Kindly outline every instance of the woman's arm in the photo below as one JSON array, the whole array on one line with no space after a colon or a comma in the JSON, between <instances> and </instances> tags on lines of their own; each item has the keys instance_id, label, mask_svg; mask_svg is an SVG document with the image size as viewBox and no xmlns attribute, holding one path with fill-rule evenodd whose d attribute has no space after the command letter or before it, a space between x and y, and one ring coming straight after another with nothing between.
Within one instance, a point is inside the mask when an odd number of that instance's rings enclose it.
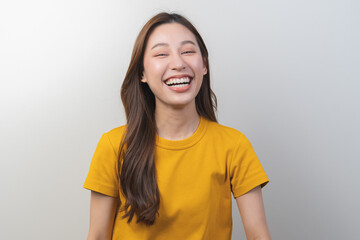
<instances>
[{"instance_id":1,"label":"woman's arm","mask_svg":"<svg viewBox=\"0 0 360 240\"><path fill-rule=\"evenodd\" d=\"M255 188L239 197L236 198L237 203L238 207L242 220L247 239L250 240L271 240L271 237L268 228L265 215L265 211L263 201L261 187L257 186Z\"/></svg>"},{"instance_id":2,"label":"woman's arm","mask_svg":"<svg viewBox=\"0 0 360 240\"><path fill-rule=\"evenodd\" d=\"M117 204L118 199L116 198L101 194L91 190L90 216L90 224L88 236L87 240L109 240L111 239L114 221Z\"/></svg>"}]
</instances>

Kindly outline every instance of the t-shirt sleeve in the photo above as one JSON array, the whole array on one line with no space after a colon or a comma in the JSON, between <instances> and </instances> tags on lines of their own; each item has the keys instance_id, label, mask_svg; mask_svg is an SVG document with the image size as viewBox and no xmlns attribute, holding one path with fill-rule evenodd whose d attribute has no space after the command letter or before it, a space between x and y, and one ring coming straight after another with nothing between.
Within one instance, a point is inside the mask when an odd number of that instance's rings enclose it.
<instances>
[{"instance_id":1,"label":"t-shirt sleeve","mask_svg":"<svg viewBox=\"0 0 360 240\"><path fill-rule=\"evenodd\" d=\"M258 158L255 153L253 148L250 142L243 133L238 140L234 150L231 161L230 172L230 177L231 189L234 199L246 193L259 185L263 188L269 181L269 180Z\"/></svg>"},{"instance_id":2,"label":"t-shirt sleeve","mask_svg":"<svg viewBox=\"0 0 360 240\"><path fill-rule=\"evenodd\" d=\"M104 133L99 141L92 159L87 177L83 186L84 188L104 194L113 197L118 197L119 193L119 183L118 162L118 158L114 148L109 139L108 134Z\"/></svg>"}]
</instances>

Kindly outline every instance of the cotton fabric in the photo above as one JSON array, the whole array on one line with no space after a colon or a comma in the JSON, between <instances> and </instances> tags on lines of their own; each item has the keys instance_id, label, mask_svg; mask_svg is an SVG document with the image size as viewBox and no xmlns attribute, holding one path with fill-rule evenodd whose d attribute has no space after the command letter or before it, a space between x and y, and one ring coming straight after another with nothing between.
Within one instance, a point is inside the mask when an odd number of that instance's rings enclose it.
<instances>
[{"instance_id":1,"label":"cotton fabric","mask_svg":"<svg viewBox=\"0 0 360 240\"><path fill-rule=\"evenodd\" d=\"M130 223L126 223L128 219L122 219L122 206L118 207L113 230L112 240L166 240L170 239L193 240L230 240L232 231L232 197L239 197L259 185L263 188L269 180L250 142L244 134L235 129L218 124L201 117L199 125L195 133L187 139L176 141L167 140L157 136L156 143L155 159L157 178L160 195L160 202L159 215L152 226L147 226L142 223L136 224L136 214ZM112 197L120 198L123 204L126 200L122 193L119 181L118 164L118 149L126 127L125 125L103 134L97 146L91 162L89 171L83 187Z\"/></svg>"}]
</instances>

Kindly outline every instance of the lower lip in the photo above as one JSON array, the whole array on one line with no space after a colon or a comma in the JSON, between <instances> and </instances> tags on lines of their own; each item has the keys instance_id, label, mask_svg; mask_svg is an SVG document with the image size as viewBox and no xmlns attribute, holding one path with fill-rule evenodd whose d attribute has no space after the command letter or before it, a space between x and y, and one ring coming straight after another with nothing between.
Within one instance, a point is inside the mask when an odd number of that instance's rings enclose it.
<instances>
[{"instance_id":1,"label":"lower lip","mask_svg":"<svg viewBox=\"0 0 360 240\"><path fill-rule=\"evenodd\" d=\"M180 93L185 92L191 87L192 81L192 79L189 84L189 85L183 87L179 87L169 86L165 84L165 85L173 91Z\"/></svg>"}]
</instances>

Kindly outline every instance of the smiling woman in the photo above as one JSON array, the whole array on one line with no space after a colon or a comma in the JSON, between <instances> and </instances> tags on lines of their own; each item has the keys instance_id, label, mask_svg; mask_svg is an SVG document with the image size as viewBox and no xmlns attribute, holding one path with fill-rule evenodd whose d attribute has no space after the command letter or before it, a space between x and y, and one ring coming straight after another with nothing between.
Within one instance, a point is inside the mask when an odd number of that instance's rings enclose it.
<instances>
[{"instance_id":1,"label":"smiling woman","mask_svg":"<svg viewBox=\"0 0 360 240\"><path fill-rule=\"evenodd\" d=\"M140 32L135 43L129 67L122 86L121 95L127 118L127 124L113 129L102 136L95 151L84 187L91 190L90 226L88 239L185 239L189 240L212 239L231 239L232 227L231 193L236 199L248 239L270 239L262 199L261 190L269 181L249 141L244 134L235 129L218 124L216 117L216 98L210 87L210 78L208 54L205 44L198 32L188 20L177 14L160 13L149 20Z\"/></svg>"},{"instance_id":2,"label":"smiling woman","mask_svg":"<svg viewBox=\"0 0 360 240\"><path fill-rule=\"evenodd\" d=\"M144 54L144 68L143 77L141 81L148 84L155 97L157 107L165 110L166 106L169 108L176 106L182 107L191 106L195 107L195 98L202 84L203 78L207 71L201 52L194 35L190 30L181 24L177 23L163 24L157 27L150 36Z\"/></svg>"}]
</instances>

